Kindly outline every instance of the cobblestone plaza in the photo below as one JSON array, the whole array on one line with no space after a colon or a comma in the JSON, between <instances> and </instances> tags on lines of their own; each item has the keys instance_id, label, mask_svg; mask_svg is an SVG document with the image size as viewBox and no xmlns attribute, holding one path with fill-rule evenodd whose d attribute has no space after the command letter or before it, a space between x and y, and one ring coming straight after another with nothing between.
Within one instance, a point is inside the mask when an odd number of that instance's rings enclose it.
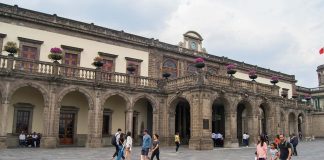
<instances>
[{"instance_id":1,"label":"cobblestone plaza","mask_svg":"<svg viewBox=\"0 0 324 160\"><path fill-rule=\"evenodd\" d=\"M54 160L58 159L63 160L104 160L111 159L114 149L110 147L106 148L68 148L46 149L23 148L9 149L1 150L0 155L0 160ZM216 160L233 160L237 159L244 160L252 160L254 157L255 147L243 148L217 148L213 150L207 150L203 151L191 150L187 147L181 146L178 154L175 152L174 147L161 147L161 153L160 158L163 160L207 160L211 159ZM324 140L318 140L311 142L301 142L297 147L298 153L299 155L293 157L293 160L313 160L317 159L319 160L324 158ZM140 154L140 147L134 147L132 155L132 159L140 159L139 152Z\"/></svg>"}]
</instances>

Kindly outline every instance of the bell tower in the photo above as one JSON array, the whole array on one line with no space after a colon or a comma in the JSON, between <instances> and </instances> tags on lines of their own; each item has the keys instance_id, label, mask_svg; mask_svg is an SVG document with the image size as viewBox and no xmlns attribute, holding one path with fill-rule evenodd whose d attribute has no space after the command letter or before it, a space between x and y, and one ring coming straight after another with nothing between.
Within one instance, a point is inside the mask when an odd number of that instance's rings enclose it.
<instances>
[{"instance_id":1,"label":"bell tower","mask_svg":"<svg viewBox=\"0 0 324 160\"><path fill-rule=\"evenodd\" d=\"M184 34L183 35L184 38L182 43L181 41L179 44L179 46L190 50L193 50L200 53L206 53L206 52L205 48L202 47L202 43L203 39L200 34L194 31L189 31Z\"/></svg>"}]
</instances>

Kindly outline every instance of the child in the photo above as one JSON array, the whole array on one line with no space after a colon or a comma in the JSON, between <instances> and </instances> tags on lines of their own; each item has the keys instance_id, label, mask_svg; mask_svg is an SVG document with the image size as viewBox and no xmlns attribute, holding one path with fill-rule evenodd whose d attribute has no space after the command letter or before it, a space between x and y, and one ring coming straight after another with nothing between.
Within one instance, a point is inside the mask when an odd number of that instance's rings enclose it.
<instances>
[{"instance_id":1,"label":"child","mask_svg":"<svg viewBox=\"0 0 324 160\"><path fill-rule=\"evenodd\" d=\"M277 160L278 158L278 152L277 147L275 143L271 143L269 152L270 152L271 157L270 160Z\"/></svg>"}]
</instances>

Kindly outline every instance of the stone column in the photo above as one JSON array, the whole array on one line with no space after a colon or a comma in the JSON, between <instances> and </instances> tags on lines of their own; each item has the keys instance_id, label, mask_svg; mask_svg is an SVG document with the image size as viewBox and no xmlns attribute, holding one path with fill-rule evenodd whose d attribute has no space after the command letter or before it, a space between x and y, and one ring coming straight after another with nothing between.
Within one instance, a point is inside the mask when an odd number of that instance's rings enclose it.
<instances>
[{"instance_id":1,"label":"stone column","mask_svg":"<svg viewBox=\"0 0 324 160\"><path fill-rule=\"evenodd\" d=\"M201 90L197 90L196 92L192 92L193 96L192 101L190 108L191 120L191 137L189 143L189 147L190 149L203 150L208 150L213 149L213 142L210 136L211 136L211 125L212 117L211 112L212 114L212 108L210 100L209 93Z\"/></svg>"},{"instance_id":2,"label":"stone column","mask_svg":"<svg viewBox=\"0 0 324 160\"><path fill-rule=\"evenodd\" d=\"M56 120L57 113L55 112L57 107L58 107L56 100L56 95L54 87L57 84L54 84L50 87L52 87L49 93L49 99L44 110L44 130L41 141L41 147L44 148L55 148L57 145L58 131L58 127L57 125L57 129L55 128L57 123L58 126L58 120L57 118ZM59 114L58 117L59 119Z\"/></svg>"},{"instance_id":3,"label":"stone column","mask_svg":"<svg viewBox=\"0 0 324 160\"><path fill-rule=\"evenodd\" d=\"M158 111L153 111L153 123L152 134L156 133L160 133L159 122L159 115Z\"/></svg>"},{"instance_id":4,"label":"stone column","mask_svg":"<svg viewBox=\"0 0 324 160\"><path fill-rule=\"evenodd\" d=\"M102 115L103 109L102 111L100 104L101 106L99 95L100 95L99 91L96 91L95 94L98 95L94 98L95 102L94 106L92 108L90 105L90 107L88 115L89 115L88 120L88 130L89 128L88 134L87 147L96 148L101 147L102 145L101 140L102 142Z\"/></svg>"},{"instance_id":5,"label":"stone column","mask_svg":"<svg viewBox=\"0 0 324 160\"><path fill-rule=\"evenodd\" d=\"M125 132L131 131L132 133L133 129L133 110L132 109L128 109L126 112L126 128Z\"/></svg>"},{"instance_id":6,"label":"stone column","mask_svg":"<svg viewBox=\"0 0 324 160\"><path fill-rule=\"evenodd\" d=\"M0 121L1 122L0 127L0 149L8 147L7 146L6 141L7 137L7 133L6 131L7 127L8 111L9 105L9 101L5 100L2 100L0 106L0 114L2 114L1 117L2 117Z\"/></svg>"},{"instance_id":7,"label":"stone column","mask_svg":"<svg viewBox=\"0 0 324 160\"><path fill-rule=\"evenodd\" d=\"M259 134L258 135L259 128L258 124L259 124L258 116L259 117L254 111L254 115L248 116L248 130L250 133L249 146L255 146L255 145L257 142L257 138Z\"/></svg>"},{"instance_id":8,"label":"stone column","mask_svg":"<svg viewBox=\"0 0 324 160\"><path fill-rule=\"evenodd\" d=\"M225 114L225 122L226 126L225 127L225 132L224 147L231 148L239 147L239 145L237 137L237 115L236 111L231 111L226 113Z\"/></svg>"}]
</instances>

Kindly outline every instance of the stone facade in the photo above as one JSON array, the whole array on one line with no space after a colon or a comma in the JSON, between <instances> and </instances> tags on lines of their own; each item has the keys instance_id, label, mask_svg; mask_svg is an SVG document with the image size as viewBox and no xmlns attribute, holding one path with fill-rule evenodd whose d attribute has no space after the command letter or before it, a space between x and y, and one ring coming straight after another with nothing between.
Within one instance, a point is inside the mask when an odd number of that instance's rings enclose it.
<instances>
[{"instance_id":1,"label":"stone facade","mask_svg":"<svg viewBox=\"0 0 324 160\"><path fill-rule=\"evenodd\" d=\"M119 31L113 30L90 24L70 20L53 15L44 14L11 6L0 4L0 12L1 22L27 26L31 28L67 35L71 35L85 39L148 52L148 76L138 76L130 74L103 71L99 69L86 68L78 66L72 69L68 65L46 62L38 60L32 61L21 58L0 55L0 92L1 98L0 111L0 148L17 146L17 138L16 127L18 104L22 104L27 111L31 110L31 114L29 130L38 130L42 135L42 147L55 148L67 143L73 146L100 147L108 144L111 136L117 128L122 127L124 131L133 131L135 140L140 142L141 131L145 128L151 128L151 133L156 133L160 135L161 145L174 145L174 132L179 132L191 149L201 150L212 149L213 145L210 137L212 132L219 131L224 134L224 147L238 147L241 142L241 134L248 131L251 136L251 145L255 144L257 135L267 132L270 138L279 133L292 134L301 130L305 136L312 135L311 124L311 106L292 99L284 98L279 95L281 88L277 86L226 76L226 64L235 63L239 72L246 73L250 69L256 69L259 76L267 80L274 74L279 75L282 82L294 88L296 80L293 75L288 75L248 64L232 60L225 57L219 57L208 54L202 46L202 38L198 33L191 31L185 34L184 44L177 46ZM197 57L204 57L206 61L206 67L188 74L189 66ZM174 70L175 77L168 79L162 79L163 69ZM66 129L73 130L72 138L68 142L64 140L62 133L67 134ZM168 59L177 66L171 69L164 65ZM105 121L110 124L106 134L103 130ZM192 42L198 43L198 48L188 48ZM224 121L223 129L214 123L219 121ZM31 68L22 68L19 64L30 64ZM65 113L74 117L66 120L64 118ZM65 122L72 120L70 129ZM220 113L212 108L222 108ZM209 68L213 68L215 72L211 73ZM0 36L1 43L5 36ZM196 41L189 39L197 37ZM303 121L298 121L301 116Z\"/></svg>"}]
</instances>

